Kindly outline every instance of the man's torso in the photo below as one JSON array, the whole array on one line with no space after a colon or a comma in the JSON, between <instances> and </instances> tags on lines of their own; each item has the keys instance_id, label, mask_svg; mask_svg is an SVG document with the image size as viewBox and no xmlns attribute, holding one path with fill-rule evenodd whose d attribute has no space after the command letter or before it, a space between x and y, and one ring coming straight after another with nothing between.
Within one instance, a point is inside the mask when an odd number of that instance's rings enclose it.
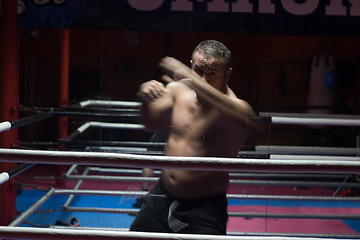
<instances>
[{"instance_id":1,"label":"man's torso","mask_svg":"<svg viewBox=\"0 0 360 240\"><path fill-rule=\"evenodd\" d=\"M201 99L198 99L194 91L181 83L177 83L177 85L171 89L174 95L174 104L171 115L171 129L165 150L165 155L172 156L214 157L236 157L247 136L247 130L243 127L232 124L227 120L215 109L202 103ZM197 198L215 194L226 191L228 184L228 173L225 171L203 171L183 170L167 169L163 171L162 176L165 186L170 193L181 198Z\"/></svg>"}]
</instances>

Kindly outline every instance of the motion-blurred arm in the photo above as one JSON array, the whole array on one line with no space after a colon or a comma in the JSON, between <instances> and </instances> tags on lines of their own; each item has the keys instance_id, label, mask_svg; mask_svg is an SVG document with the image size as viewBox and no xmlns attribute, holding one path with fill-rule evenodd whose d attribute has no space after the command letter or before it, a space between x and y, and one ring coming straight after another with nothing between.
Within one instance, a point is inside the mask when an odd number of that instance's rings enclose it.
<instances>
[{"instance_id":1,"label":"motion-blurred arm","mask_svg":"<svg viewBox=\"0 0 360 240\"><path fill-rule=\"evenodd\" d=\"M160 61L159 66L160 69L169 75L174 77L174 79L182 79L181 81L189 87L195 90L199 97L207 102L220 111L223 115L241 125L247 127L254 127L248 125L257 125L256 121L257 117L251 107L247 102L237 98L233 96L229 96L224 94L202 80L201 77L194 72L188 67L179 61L173 58L169 57L165 57Z\"/></svg>"}]
</instances>

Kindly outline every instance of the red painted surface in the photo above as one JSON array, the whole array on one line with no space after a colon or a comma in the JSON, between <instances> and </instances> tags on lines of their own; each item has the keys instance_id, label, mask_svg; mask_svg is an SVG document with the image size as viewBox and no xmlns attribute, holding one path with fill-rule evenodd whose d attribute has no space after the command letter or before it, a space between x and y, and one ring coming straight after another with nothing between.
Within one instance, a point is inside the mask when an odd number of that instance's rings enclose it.
<instances>
[{"instance_id":1,"label":"red painted surface","mask_svg":"<svg viewBox=\"0 0 360 240\"><path fill-rule=\"evenodd\" d=\"M68 106L69 98L69 70L70 48L70 33L69 29L62 29L61 54L61 69L60 73L59 100L59 108ZM67 117L59 117L58 122L58 138L61 139L65 138L67 135L68 120ZM62 165L58 165L56 171L57 176L60 177L66 172L66 167ZM64 187L65 183L63 179L59 178L57 181L57 186Z\"/></svg>"},{"instance_id":2,"label":"red painted surface","mask_svg":"<svg viewBox=\"0 0 360 240\"><path fill-rule=\"evenodd\" d=\"M9 0L2 0L2 25L1 32L2 36L1 49L1 54L0 52L2 70L1 74L0 101L0 121L7 121L17 119L19 114L13 109L16 109L19 103L19 97L18 88L19 84L18 73L18 42L17 15L17 1ZM10 182L6 182L0 186L0 225L6 225L15 217L16 209L16 186ZM16 129L0 133L0 148L9 148L17 142L18 135ZM6 171L15 166L15 163L0 163L0 172Z\"/></svg>"}]
</instances>

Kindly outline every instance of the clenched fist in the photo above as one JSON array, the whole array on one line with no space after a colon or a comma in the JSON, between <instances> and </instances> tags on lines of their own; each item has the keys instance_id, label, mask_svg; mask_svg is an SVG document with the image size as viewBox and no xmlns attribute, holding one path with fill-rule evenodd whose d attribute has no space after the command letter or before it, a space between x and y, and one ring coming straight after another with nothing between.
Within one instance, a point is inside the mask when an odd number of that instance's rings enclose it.
<instances>
[{"instance_id":1,"label":"clenched fist","mask_svg":"<svg viewBox=\"0 0 360 240\"><path fill-rule=\"evenodd\" d=\"M151 80L149 81L144 83L140 85L139 92L138 90L137 97L142 101L151 101L155 100L163 95L166 91L165 86L161 83L155 80Z\"/></svg>"}]
</instances>

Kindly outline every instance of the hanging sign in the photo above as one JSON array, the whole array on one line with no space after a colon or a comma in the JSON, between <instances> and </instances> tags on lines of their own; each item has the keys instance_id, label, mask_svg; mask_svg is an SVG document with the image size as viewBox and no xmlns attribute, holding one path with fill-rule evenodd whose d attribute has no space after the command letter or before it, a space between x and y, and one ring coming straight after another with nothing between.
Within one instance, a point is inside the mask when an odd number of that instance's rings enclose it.
<instances>
[{"instance_id":1,"label":"hanging sign","mask_svg":"<svg viewBox=\"0 0 360 240\"><path fill-rule=\"evenodd\" d=\"M360 0L232 0L18 0L18 23L20 28L58 28L103 29L123 29L169 31L202 32L239 33L282 34L311 35L352 36L360 36Z\"/></svg>"}]
</instances>

